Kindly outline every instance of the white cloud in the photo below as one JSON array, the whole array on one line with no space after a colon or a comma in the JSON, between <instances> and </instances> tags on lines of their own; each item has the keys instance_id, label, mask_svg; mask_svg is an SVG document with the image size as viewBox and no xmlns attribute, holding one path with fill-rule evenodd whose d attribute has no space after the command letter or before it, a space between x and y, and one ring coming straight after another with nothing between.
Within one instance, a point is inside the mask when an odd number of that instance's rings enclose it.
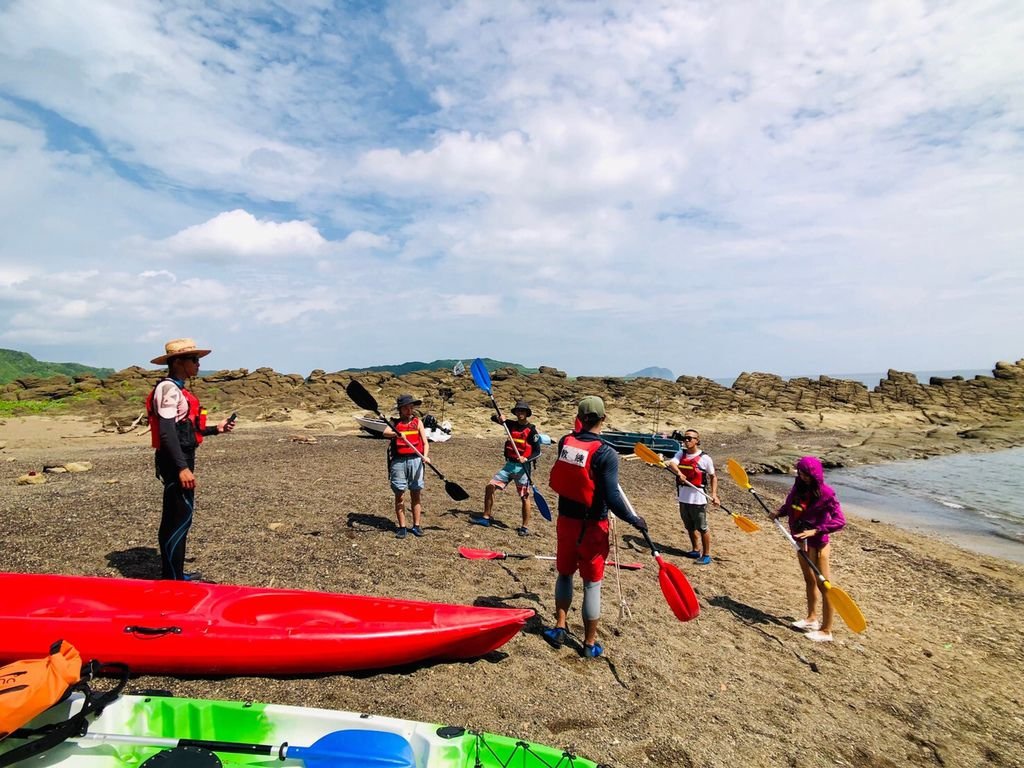
<instances>
[{"instance_id":1,"label":"white cloud","mask_svg":"<svg viewBox=\"0 0 1024 768\"><path fill-rule=\"evenodd\" d=\"M315 256L326 248L327 242L311 223L300 221L277 222L260 220L246 211L238 209L222 213L204 223L188 227L162 242L173 255L200 257L256 259L284 258L294 256Z\"/></svg>"},{"instance_id":2,"label":"white cloud","mask_svg":"<svg viewBox=\"0 0 1024 768\"><path fill-rule=\"evenodd\" d=\"M886 334L876 353L914 359L877 361L876 366L956 367L1015 354L1024 231L1017 209L1024 194L1024 61L1017 53L1024 26L1020 4L1005 2L776 4L758 1L712 6L700 2L437 4L398 2L357 14L328 5L238 7L199 3L22 1L0 9L0 177L16 180L0 189L0 324L15 317L24 338L58 338L73 320L44 309L59 304L109 332L118 317L140 337L172 328L146 301L180 302L184 320L223 330L228 349L258 351L324 368L325 345L367 363L455 354L450 345L488 346L516 319L530 343L524 353L575 372L616 372L658 363L679 371L719 374L764 363L781 370L850 369L842 361L863 355L863 337ZM101 274L90 282L61 283L49 299L35 287L41 276L94 268ZM664 323L696 322L701 332L688 342L648 332L650 313ZM936 311L935 301L974 303L967 340L962 313ZM436 334L401 333L426 316ZM596 328L606 341L599 350L582 343ZM793 341L825 323L821 341ZM370 286L387 286L387 312ZM248 346L242 327L260 337L261 346Z\"/></svg>"}]
</instances>

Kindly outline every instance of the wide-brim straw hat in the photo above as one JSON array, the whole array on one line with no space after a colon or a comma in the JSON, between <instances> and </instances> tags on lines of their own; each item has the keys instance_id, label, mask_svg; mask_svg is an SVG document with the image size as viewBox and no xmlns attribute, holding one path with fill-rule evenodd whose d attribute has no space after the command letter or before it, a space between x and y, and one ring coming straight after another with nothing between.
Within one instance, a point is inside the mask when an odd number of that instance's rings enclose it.
<instances>
[{"instance_id":1,"label":"wide-brim straw hat","mask_svg":"<svg viewBox=\"0 0 1024 768\"><path fill-rule=\"evenodd\" d=\"M150 363L161 365L166 364L171 358L182 356L190 356L203 357L209 354L212 350L198 348L194 339L188 338L182 338L169 341L165 344L165 354L152 359Z\"/></svg>"}]
</instances>

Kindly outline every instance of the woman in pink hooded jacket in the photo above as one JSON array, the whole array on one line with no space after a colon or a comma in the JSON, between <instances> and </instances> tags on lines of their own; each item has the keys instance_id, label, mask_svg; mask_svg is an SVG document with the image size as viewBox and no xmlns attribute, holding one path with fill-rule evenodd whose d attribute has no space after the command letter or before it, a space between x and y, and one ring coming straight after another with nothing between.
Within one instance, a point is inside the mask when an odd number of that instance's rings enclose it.
<instances>
[{"instance_id":1,"label":"woman in pink hooded jacket","mask_svg":"<svg viewBox=\"0 0 1024 768\"><path fill-rule=\"evenodd\" d=\"M824 483L823 467L819 459L812 456L804 456L796 463L797 477L783 505L772 515L773 519L788 517L790 530L794 539L803 546L808 557L818 568L827 581L831 579L829 563L829 534L844 527L845 519L834 490ZM797 556L806 585L807 614L804 619L793 622L795 628L806 631L808 639L818 642L831 642L834 613L824 588L819 587L815 574L802 557ZM817 595L820 589L822 596L822 616L820 622L817 617Z\"/></svg>"}]
</instances>

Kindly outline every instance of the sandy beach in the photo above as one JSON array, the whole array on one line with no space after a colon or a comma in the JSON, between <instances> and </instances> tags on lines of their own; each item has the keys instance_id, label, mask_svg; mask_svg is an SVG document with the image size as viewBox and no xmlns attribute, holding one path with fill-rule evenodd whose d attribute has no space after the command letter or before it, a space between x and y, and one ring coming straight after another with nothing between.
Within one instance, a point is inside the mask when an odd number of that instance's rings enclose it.
<instances>
[{"instance_id":1,"label":"sandy beach","mask_svg":"<svg viewBox=\"0 0 1024 768\"><path fill-rule=\"evenodd\" d=\"M622 484L668 560L682 569L701 599L700 619L684 624L673 619L658 588L656 564L631 530L620 524L616 539L623 560L645 561L645 570L606 575L601 635L606 657L587 661L567 647L555 652L539 636L553 615L554 568L548 561L471 561L458 558L458 545L537 554L554 553L554 526L536 518L529 538L517 537L518 503L509 493L498 497L495 513L502 523L485 530L467 523L482 507L483 486L500 464L501 438L480 424L431 449L437 466L472 493L472 500L456 505L430 476L425 494L425 538L396 541L382 443L312 417L282 425L240 422L235 435L211 439L199 449L197 515L189 541L189 564L213 581L533 608L538 616L498 654L475 662L303 679L137 677L131 687L168 689L177 694L321 706L463 725L566 747L612 766L1024 766L1020 734L1024 721L1024 635L1019 610L1024 601L1024 567L855 516L833 542L833 580L857 601L870 626L857 636L837 622L836 642L817 646L788 627L803 611L803 586L792 550L746 494L721 472L723 503L763 524L759 532L745 535L724 514L711 512L715 564L703 568L681 556L687 547L667 474L635 461L622 462ZM152 578L159 573L156 546L160 494L145 433L99 433L96 418L8 417L0 427L0 568L7 571ZM721 466L727 456L756 463L766 438L749 432L708 432L704 447ZM92 462L88 472L48 475L44 485L15 485L18 475L73 461ZM780 486L752 480L765 497L778 498ZM842 438L802 433L806 447ZM542 457L538 479L546 480L551 453ZM570 625L580 631L577 599ZM543 481L539 488L553 504L555 496Z\"/></svg>"}]
</instances>

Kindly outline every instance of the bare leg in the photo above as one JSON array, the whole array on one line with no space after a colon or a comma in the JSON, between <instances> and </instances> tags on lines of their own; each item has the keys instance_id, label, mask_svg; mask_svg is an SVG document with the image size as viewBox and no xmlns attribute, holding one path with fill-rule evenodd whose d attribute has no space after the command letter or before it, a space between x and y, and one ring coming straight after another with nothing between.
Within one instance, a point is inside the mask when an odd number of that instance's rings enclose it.
<instances>
[{"instance_id":1,"label":"bare leg","mask_svg":"<svg viewBox=\"0 0 1024 768\"><path fill-rule=\"evenodd\" d=\"M818 589L815 575L810 567L802 557L798 554L798 559L805 582L807 609L806 621L811 622L817 619L817 599Z\"/></svg>"},{"instance_id":2,"label":"bare leg","mask_svg":"<svg viewBox=\"0 0 1024 768\"><path fill-rule=\"evenodd\" d=\"M485 488L484 511L484 519L490 519L492 513L495 491L496 489L494 485L488 484Z\"/></svg>"},{"instance_id":3,"label":"bare leg","mask_svg":"<svg viewBox=\"0 0 1024 768\"><path fill-rule=\"evenodd\" d=\"M400 491L394 492L395 502L395 512L397 520L397 524L398 528L405 528L406 524L404 506L404 492Z\"/></svg>"},{"instance_id":4,"label":"bare leg","mask_svg":"<svg viewBox=\"0 0 1024 768\"><path fill-rule=\"evenodd\" d=\"M701 540L703 548L702 554L705 556L710 556L710 542L711 540L709 531L705 530L706 531L701 532Z\"/></svg>"},{"instance_id":5,"label":"bare leg","mask_svg":"<svg viewBox=\"0 0 1024 768\"><path fill-rule=\"evenodd\" d=\"M418 527L420 524L422 511L421 498L421 490L410 490L410 499L412 510L413 526Z\"/></svg>"},{"instance_id":6,"label":"bare leg","mask_svg":"<svg viewBox=\"0 0 1024 768\"><path fill-rule=\"evenodd\" d=\"M698 536L696 530L692 530L688 532L691 544L691 551L699 551L698 542Z\"/></svg>"},{"instance_id":7,"label":"bare leg","mask_svg":"<svg viewBox=\"0 0 1024 768\"><path fill-rule=\"evenodd\" d=\"M593 645L596 641L599 622L599 619L584 619L583 621L585 630L584 643L587 645Z\"/></svg>"},{"instance_id":8,"label":"bare leg","mask_svg":"<svg viewBox=\"0 0 1024 768\"><path fill-rule=\"evenodd\" d=\"M831 580L829 558L829 544L825 544L820 550L809 548L808 554L815 563L827 581ZM827 590L816 582L817 588L821 590L823 605L821 631L831 633L833 627L834 611L829 599Z\"/></svg>"},{"instance_id":9,"label":"bare leg","mask_svg":"<svg viewBox=\"0 0 1024 768\"><path fill-rule=\"evenodd\" d=\"M529 527L531 514L531 504L529 495L527 495L522 497L521 501L522 501L521 511L522 515L522 527L527 528Z\"/></svg>"}]
</instances>

